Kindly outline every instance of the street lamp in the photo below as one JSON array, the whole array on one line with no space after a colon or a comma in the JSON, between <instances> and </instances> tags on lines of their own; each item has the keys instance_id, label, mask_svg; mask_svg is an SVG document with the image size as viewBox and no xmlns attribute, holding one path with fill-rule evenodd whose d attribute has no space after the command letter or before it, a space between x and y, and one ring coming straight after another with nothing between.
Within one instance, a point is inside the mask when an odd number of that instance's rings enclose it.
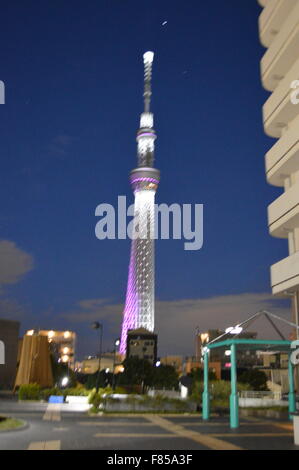
<instances>
[{"instance_id":1,"label":"street lamp","mask_svg":"<svg viewBox=\"0 0 299 470\"><path fill-rule=\"evenodd\" d=\"M66 376L64 377L63 377L61 381L61 385L62 387L66 387L67 386L69 382L69 378Z\"/></svg>"},{"instance_id":2,"label":"street lamp","mask_svg":"<svg viewBox=\"0 0 299 470\"><path fill-rule=\"evenodd\" d=\"M115 340L114 345L114 353L113 366L113 370L112 387L113 392L115 389L115 371L116 355L116 349L120 344L120 340L119 338Z\"/></svg>"},{"instance_id":3,"label":"street lamp","mask_svg":"<svg viewBox=\"0 0 299 470\"><path fill-rule=\"evenodd\" d=\"M143 366L142 383L142 394L144 394L145 388L145 370L144 366L145 358L145 352L147 351L147 347L144 346L142 349L143 353Z\"/></svg>"},{"instance_id":4,"label":"street lamp","mask_svg":"<svg viewBox=\"0 0 299 470\"><path fill-rule=\"evenodd\" d=\"M239 326L241 325L237 325L234 327L230 327L225 330L225 333L228 334L234 335L238 335L243 331L243 327Z\"/></svg>"},{"instance_id":5,"label":"street lamp","mask_svg":"<svg viewBox=\"0 0 299 470\"><path fill-rule=\"evenodd\" d=\"M102 324L98 322L94 322L92 325L92 328L99 331L99 359L97 375L96 380L96 392L98 392L99 388L99 381L101 366L102 347L103 331L103 326Z\"/></svg>"}]
</instances>

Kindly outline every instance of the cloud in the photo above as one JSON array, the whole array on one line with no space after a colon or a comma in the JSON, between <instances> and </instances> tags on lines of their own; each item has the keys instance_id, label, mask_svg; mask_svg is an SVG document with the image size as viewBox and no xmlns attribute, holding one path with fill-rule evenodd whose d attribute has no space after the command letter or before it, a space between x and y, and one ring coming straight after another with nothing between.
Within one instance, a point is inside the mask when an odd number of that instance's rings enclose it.
<instances>
[{"instance_id":1,"label":"cloud","mask_svg":"<svg viewBox=\"0 0 299 470\"><path fill-rule=\"evenodd\" d=\"M121 320L121 316L123 309L123 304L115 304L111 303L108 299L85 299L87 300L82 300L77 303L78 307L71 311L67 312L62 315L66 319L75 323L86 323L98 320L105 320L111 325L118 324Z\"/></svg>"},{"instance_id":2,"label":"cloud","mask_svg":"<svg viewBox=\"0 0 299 470\"><path fill-rule=\"evenodd\" d=\"M6 240L0 240L0 286L6 284L14 284L21 280L27 272L29 272L33 267L33 260L32 256L16 246L14 242Z\"/></svg>"},{"instance_id":3,"label":"cloud","mask_svg":"<svg viewBox=\"0 0 299 470\"><path fill-rule=\"evenodd\" d=\"M159 341L163 354L175 354L179 347L181 353L187 355L194 354L194 340L195 328L199 327L200 331L205 331L209 329L226 329L227 327L235 325L247 319L256 312L265 309L282 317L290 319L290 309L285 306L281 301L276 299L269 293L246 293L242 294L222 296L200 299L190 299L166 302L162 301L158 301L156 305L156 327L159 334ZM248 328L251 331L257 331L260 338L277 338L276 334L266 322L266 320L261 319ZM289 328L284 328L281 323L279 326L288 337L289 332Z\"/></svg>"},{"instance_id":4,"label":"cloud","mask_svg":"<svg viewBox=\"0 0 299 470\"><path fill-rule=\"evenodd\" d=\"M245 320L257 311L265 309L290 320L290 311L285 302L274 298L270 293L244 293L235 295L227 295L198 299L186 299L166 301L156 300L156 329L158 336L159 355L173 354L194 355L194 340L195 328L199 327L202 332L211 329L224 329ZM73 323L88 323L96 320L103 321L107 335L114 338L120 335L121 324L123 308L123 304L111 303L110 299L87 299L79 302L77 308L70 312L66 312L63 316ZM265 320L259 320L248 330L259 331L259 338L277 338L276 334ZM281 323L283 333L288 337L289 328L283 327Z\"/></svg>"}]
</instances>

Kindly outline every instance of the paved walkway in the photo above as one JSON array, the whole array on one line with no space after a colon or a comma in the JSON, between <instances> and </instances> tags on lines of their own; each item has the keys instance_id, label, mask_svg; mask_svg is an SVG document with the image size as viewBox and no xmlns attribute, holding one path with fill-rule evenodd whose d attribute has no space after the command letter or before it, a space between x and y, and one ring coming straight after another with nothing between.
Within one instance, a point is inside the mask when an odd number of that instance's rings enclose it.
<instances>
[{"instance_id":1,"label":"paved walkway","mask_svg":"<svg viewBox=\"0 0 299 470\"><path fill-rule=\"evenodd\" d=\"M0 449L57 450L99 449L106 450L137 450L141 449L152 450L247 450L276 450L280 449L299 450L293 443L293 434L292 423L265 419L247 418L241 420L240 428L234 431L229 428L228 418L214 418L208 423L204 423L198 415L152 415L148 414L140 415L124 414L89 417L85 412L77 411L70 405L55 405L28 403L4 402L0 400L0 413L6 413L26 420L30 426L22 431L0 433Z\"/></svg>"}]
</instances>

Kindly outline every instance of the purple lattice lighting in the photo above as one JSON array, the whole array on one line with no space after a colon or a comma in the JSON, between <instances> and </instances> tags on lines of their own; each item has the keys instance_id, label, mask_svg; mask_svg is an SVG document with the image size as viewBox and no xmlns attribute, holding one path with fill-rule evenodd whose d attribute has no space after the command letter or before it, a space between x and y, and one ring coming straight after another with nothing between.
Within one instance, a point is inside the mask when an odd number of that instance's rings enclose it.
<instances>
[{"instance_id":1,"label":"purple lattice lighting","mask_svg":"<svg viewBox=\"0 0 299 470\"><path fill-rule=\"evenodd\" d=\"M123 319L120 345L119 352L124 355L126 354L127 344L127 334L129 330L136 329L137 325L138 312L137 309L137 298L135 278L135 245L133 240L132 242L131 253L130 260L127 289L125 306L123 314Z\"/></svg>"},{"instance_id":2,"label":"purple lattice lighting","mask_svg":"<svg viewBox=\"0 0 299 470\"><path fill-rule=\"evenodd\" d=\"M155 184L159 184L159 181L156 179L148 177L140 177L142 178L137 178L131 181L132 184L139 182L150 182Z\"/></svg>"}]
</instances>

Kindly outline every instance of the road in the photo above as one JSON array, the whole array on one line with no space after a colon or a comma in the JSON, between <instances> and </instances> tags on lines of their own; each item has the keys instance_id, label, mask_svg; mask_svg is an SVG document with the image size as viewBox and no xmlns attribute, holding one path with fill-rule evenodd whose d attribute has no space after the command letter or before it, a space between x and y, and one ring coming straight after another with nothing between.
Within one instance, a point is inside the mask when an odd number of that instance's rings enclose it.
<instances>
[{"instance_id":1,"label":"road","mask_svg":"<svg viewBox=\"0 0 299 470\"><path fill-rule=\"evenodd\" d=\"M86 411L79 410L73 405L64 404L60 405L30 402L17 402L12 400L0 399L0 415L4 414L25 420L28 424L28 428L18 431L0 432L0 450L116 450L207 450L278 449L299 450L293 444L293 437L292 426L290 422L250 419L242 420L239 430L230 430L227 418L215 418L208 423L203 423L198 415L108 415L92 417L88 416Z\"/></svg>"}]
</instances>

